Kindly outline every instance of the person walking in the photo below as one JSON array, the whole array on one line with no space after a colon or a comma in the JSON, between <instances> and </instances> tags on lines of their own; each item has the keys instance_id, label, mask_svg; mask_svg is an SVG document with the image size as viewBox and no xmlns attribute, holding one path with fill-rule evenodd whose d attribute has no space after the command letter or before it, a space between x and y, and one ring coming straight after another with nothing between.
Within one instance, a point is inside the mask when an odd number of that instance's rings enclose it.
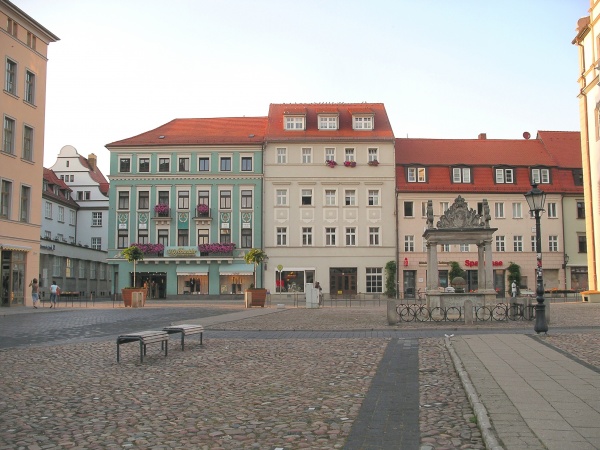
<instances>
[{"instance_id":1,"label":"person walking","mask_svg":"<svg viewBox=\"0 0 600 450\"><path fill-rule=\"evenodd\" d=\"M57 305L57 298L60 294L60 288L53 279L52 285L50 287L50 301L51 303L50 308L58 306Z\"/></svg>"},{"instance_id":2,"label":"person walking","mask_svg":"<svg viewBox=\"0 0 600 450\"><path fill-rule=\"evenodd\" d=\"M517 297L517 286L516 281L513 281L511 287L512 293L512 297L515 298Z\"/></svg>"},{"instance_id":3,"label":"person walking","mask_svg":"<svg viewBox=\"0 0 600 450\"><path fill-rule=\"evenodd\" d=\"M39 299L39 284L37 279L33 277L33 279L28 286L32 288L32 294L33 306L36 310L37 308L37 303Z\"/></svg>"}]
</instances>

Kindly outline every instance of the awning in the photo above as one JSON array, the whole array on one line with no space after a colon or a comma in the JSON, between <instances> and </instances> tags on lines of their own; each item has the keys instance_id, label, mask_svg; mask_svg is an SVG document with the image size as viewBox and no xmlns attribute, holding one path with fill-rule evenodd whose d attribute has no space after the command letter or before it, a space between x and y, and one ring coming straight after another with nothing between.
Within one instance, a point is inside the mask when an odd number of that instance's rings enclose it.
<instances>
[{"instance_id":1,"label":"awning","mask_svg":"<svg viewBox=\"0 0 600 450\"><path fill-rule=\"evenodd\" d=\"M16 251L27 252L31 250L31 247L7 244L0 243L0 250L12 251Z\"/></svg>"},{"instance_id":2,"label":"awning","mask_svg":"<svg viewBox=\"0 0 600 450\"><path fill-rule=\"evenodd\" d=\"M177 275L189 275L208 274L208 266L192 265L178 265L176 269Z\"/></svg>"},{"instance_id":3,"label":"awning","mask_svg":"<svg viewBox=\"0 0 600 450\"><path fill-rule=\"evenodd\" d=\"M254 272L254 265L251 264L237 263L236 264L224 265L220 265L219 268L220 275L252 275Z\"/></svg>"}]
</instances>

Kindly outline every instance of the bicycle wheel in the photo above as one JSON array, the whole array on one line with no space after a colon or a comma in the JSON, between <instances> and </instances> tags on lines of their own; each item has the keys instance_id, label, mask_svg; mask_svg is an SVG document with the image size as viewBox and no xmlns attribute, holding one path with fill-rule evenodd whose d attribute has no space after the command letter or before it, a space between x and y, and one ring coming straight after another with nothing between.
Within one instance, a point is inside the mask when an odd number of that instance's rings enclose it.
<instances>
[{"instance_id":1,"label":"bicycle wheel","mask_svg":"<svg viewBox=\"0 0 600 450\"><path fill-rule=\"evenodd\" d=\"M502 304L498 304L493 308L492 313L492 320L500 321L504 321L508 319L508 315L509 309L507 305Z\"/></svg>"},{"instance_id":2,"label":"bicycle wheel","mask_svg":"<svg viewBox=\"0 0 600 450\"><path fill-rule=\"evenodd\" d=\"M401 305L402 307L399 312L400 320L404 322L410 322L414 320L414 315L409 306L407 305Z\"/></svg>"},{"instance_id":3,"label":"bicycle wheel","mask_svg":"<svg viewBox=\"0 0 600 450\"><path fill-rule=\"evenodd\" d=\"M422 306L416 309L415 313L415 317L417 321L422 322L428 321L430 317L430 313L428 309L426 307Z\"/></svg>"}]
</instances>

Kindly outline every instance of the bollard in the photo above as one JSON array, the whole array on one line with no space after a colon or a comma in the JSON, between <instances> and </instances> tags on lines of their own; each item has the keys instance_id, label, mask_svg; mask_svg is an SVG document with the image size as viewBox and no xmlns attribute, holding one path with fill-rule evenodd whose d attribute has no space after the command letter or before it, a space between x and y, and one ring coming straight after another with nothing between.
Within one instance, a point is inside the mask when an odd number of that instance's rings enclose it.
<instances>
[{"instance_id":1,"label":"bollard","mask_svg":"<svg viewBox=\"0 0 600 450\"><path fill-rule=\"evenodd\" d=\"M473 301L471 300L466 300L464 303L464 323L467 324L473 324L474 320L473 307Z\"/></svg>"},{"instance_id":2,"label":"bollard","mask_svg":"<svg viewBox=\"0 0 600 450\"><path fill-rule=\"evenodd\" d=\"M391 325L395 325L399 322L399 318L396 309L396 301L394 300L388 300L387 303L387 314L388 324Z\"/></svg>"}]
</instances>

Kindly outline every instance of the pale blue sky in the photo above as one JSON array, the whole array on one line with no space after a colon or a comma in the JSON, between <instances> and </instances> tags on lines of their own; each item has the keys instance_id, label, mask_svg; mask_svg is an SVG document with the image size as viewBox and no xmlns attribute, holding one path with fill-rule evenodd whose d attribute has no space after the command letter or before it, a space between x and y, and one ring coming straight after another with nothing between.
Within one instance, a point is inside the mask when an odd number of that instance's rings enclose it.
<instances>
[{"instance_id":1,"label":"pale blue sky","mask_svg":"<svg viewBox=\"0 0 600 450\"><path fill-rule=\"evenodd\" d=\"M62 39L50 45L44 165L52 166L62 145L72 144L84 156L95 152L105 176L109 174L106 144L150 130L175 118L202 117L265 116L271 103L334 102L384 102L396 137L443 138L475 138L484 131L489 138L519 139L526 130L534 136L537 130L578 130L578 50L573 41L577 19L588 14L589 0L429 0L300 0L170 0L11 0Z\"/></svg>"}]
</instances>

